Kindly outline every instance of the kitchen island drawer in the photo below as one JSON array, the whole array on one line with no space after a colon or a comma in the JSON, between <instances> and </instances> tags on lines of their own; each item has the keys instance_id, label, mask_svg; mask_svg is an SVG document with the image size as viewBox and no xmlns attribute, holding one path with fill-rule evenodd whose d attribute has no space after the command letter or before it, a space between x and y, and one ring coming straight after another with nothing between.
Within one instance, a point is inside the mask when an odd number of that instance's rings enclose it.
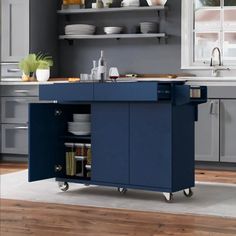
<instances>
[{"instance_id":1,"label":"kitchen island drawer","mask_svg":"<svg viewBox=\"0 0 236 236\"><path fill-rule=\"evenodd\" d=\"M2 110L1 121L3 123L27 123L28 121L28 104L31 103L39 101L37 97L2 97L1 102L1 112Z\"/></svg>"},{"instance_id":2,"label":"kitchen island drawer","mask_svg":"<svg viewBox=\"0 0 236 236\"><path fill-rule=\"evenodd\" d=\"M5 124L1 125L1 132L2 130L1 137L1 153L8 154L22 154L24 155L28 153L28 128L26 124Z\"/></svg>"},{"instance_id":3,"label":"kitchen island drawer","mask_svg":"<svg viewBox=\"0 0 236 236\"><path fill-rule=\"evenodd\" d=\"M155 82L136 82L138 83L132 82L134 83L99 83L94 85L94 100L97 101L157 101L164 95L165 99L170 97L170 86L166 85L161 85Z\"/></svg>"},{"instance_id":4,"label":"kitchen island drawer","mask_svg":"<svg viewBox=\"0 0 236 236\"><path fill-rule=\"evenodd\" d=\"M1 91L1 96L4 97L20 97L24 96L25 97L30 96L28 97L34 96L38 96L38 86L36 85L4 85L0 87Z\"/></svg>"},{"instance_id":5,"label":"kitchen island drawer","mask_svg":"<svg viewBox=\"0 0 236 236\"><path fill-rule=\"evenodd\" d=\"M65 101L63 102L72 101L92 101L93 99L93 83L64 83L60 84L42 85L39 86L39 96L40 100L48 100Z\"/></svg>"},{"instance_id":6,"label":"kitchen island drawer","mask_svg":"<svg viewBox=\"0 0 236 236\"><path fill-rule=\"evenodd\" d=\"M1 76L7 78L20 78L22 77L22 73L20 69L19 70L19 65L17 64L1 64Z\"/></svg>"}]
</instances>

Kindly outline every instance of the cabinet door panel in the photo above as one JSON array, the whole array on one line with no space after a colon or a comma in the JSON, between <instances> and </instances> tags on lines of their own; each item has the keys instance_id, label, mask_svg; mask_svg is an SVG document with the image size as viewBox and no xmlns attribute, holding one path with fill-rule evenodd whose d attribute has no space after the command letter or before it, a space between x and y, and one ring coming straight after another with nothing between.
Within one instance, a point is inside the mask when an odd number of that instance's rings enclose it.
<instances>
[{"instance_id":1,"label":"cabinet door panel","mask_svg":"<svg viewBox=\"0 0 236 236\"><path fill-rule=\"evenodd\" d=\"M64 159L64 150L63 143L60 142L60 136L65 132L65 128L66 122L62 111L57 104L30 104L29 113L29 181L34 181L49 178L55 177L55 165L59 164L63 167Z\"/></svg>"},{"instance_id":2,"label":"cabinet door panel","mask_svg":"<svg viewBox=\"0 0 236 236\"><path fill-rule=\"evenodd\" d=\"M236 100L221 100L220 104L221 112L221 116L220 129L221 133L220 138L220 161L223 162L236 162L236 147L235 143L236 129Z\"/></svg>"},{"instance_id":3,"label":"cabinet door panel","mask_svg":"<svg viewBox=\"0 0 236 236\"><path fill-rule=\"evenodd\" d=\"M1 11L2 32L1 49L2 57L2 61L18 61L29 53L29 0L2 0Z\"/></svg>"},{"instance_id":4,"label":"cabinet door panel","mask_svg":"<svg viewBox=\"0 0 236 236\"><path fill-rule=\"evenodd\" d=\"M151 104L140 103L136 104L131 104L130 109L130 184L153 187L166 188L171 188L171 154L171 115L171 104L165 103Z\"/></svg>"},{"instance_id":5,"label":"cabinet door panel","mask_svg":"<svg viewBox=\"0 0 236 236\"><path fill-rule=\"evenodd\" d=\"M24 155L28 154L28 128L26 124L21 124L17 125L13 124L4 124L0 127L2 128L1 147L1 152L5 154L20 154Z\"/></svg>"},{"instance_id":6,"label":"cabinet door panel","mask_svg":"<svg viewBox=\"0 0 236 236\"><path fill-rule=\"evenodd\" d=\"M97 181L116 183L127 184L129 181L129 104L111 103L98 103L92 105L92 156L93 154L92 163L92 180Z\"/></svg>"},{"instance_id":7,"label":"cabinet door panel","mask_svg":"<svg viewBox=\"0 0 236 236\"><path fill-rule=\"evenodd\" d=\"M219 100L208 100L208 102L203 104L199 105L198 116L198 122L195 123L195 160L200 161L215 161L215 162L219 161Z\"/></svg>"}]
</instances>

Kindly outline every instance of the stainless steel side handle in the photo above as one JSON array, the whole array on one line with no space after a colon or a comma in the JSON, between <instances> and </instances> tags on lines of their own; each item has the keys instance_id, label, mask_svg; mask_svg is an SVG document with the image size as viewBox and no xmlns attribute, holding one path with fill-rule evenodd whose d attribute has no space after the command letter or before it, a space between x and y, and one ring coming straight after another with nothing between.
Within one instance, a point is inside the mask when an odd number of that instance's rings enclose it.
<instances>
[{"instance_id":1,"label":"stainless steel side handle","mask_svg":"<svg viewBox=\"0 0 236 236\"><path fill-rule=\"evenodd\" d=\"M14 128L14 129L19 130L27 130L29 128L26 126L27 127L23 126L17 126L15 127Z\"/></svg>"},{"instance_id":2,"label":"stainless steel side handle","mask_svg":"<svg viewBox=\"0 0 236 236\"><path fill-rule=\"evenodd\" d=\"M30 92L27 90L14 90L15 93L22 94L28 94Z\"/></svg>"},{"instance_id":3,"label":"stainless steel side handle","mask_svg":"<svg viewBox=\"0 0 236 236\"><path fill-rule=\"evenodd\" d=\"M7 69L7 72L12 73L17 73L21 71L21 70L16 68L14 69Z\"/></svg>"},{"instance_id":4,"label":"stainless steel side handle","mask_svg":"<svg viewBox=\"0 0 236 236\"><path fill-rule=\"evenodd\" d=\"M198 98L201 98L201 87L199 86L191 86L190 89L190 98L196 98L194 99Z\"/></svg>"},{"instance_id":5,"label":"stainless steel side handle","mask_svg":"<svg viewBox=\"0 0 236 236\"><path fill-rule=\"evenodd\" d=\"M210 114L212 115L216 115L217 113L217 102L216 101L212 101L210 104Z\"/></svg>"}]
</instances>

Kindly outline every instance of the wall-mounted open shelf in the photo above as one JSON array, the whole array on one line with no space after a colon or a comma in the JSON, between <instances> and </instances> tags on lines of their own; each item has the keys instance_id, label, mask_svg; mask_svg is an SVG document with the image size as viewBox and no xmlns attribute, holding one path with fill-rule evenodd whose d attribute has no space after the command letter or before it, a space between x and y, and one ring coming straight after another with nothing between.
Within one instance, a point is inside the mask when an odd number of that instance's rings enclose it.
<instances>
[{"instance_id":1,"label":"wall-mounted open shelf","mask_svg":"<svg viewBox=\"0 0 236 236\"><path fill-rule=\"evenodd\" d=\"M57 12L58 14L67 15L76 14L93 13L103 13L116 12L120 12L137 11L148 11L153 10L160 11L167 10L167 7L163 6L154 6L148 7L144 6L146 7L124 7L110 8L92 9L93 8L85 9L68 9L58 10Z\"/></svg>"},{"instance_id":2,"label":"wall-mounted open shelf","mask_svg":"<svg viewBox=\"0 0 236 236\"><path fill-rule=\"evenodd\" d=\"M140 38L155 38L162 39L160 38L167 39L167 35L164 33L148 33L146 34L120 34L102 35L61 35L60 34L59 39L64 40L71 40L88 39L119 39Z\"/></svg>"}]
</instances>

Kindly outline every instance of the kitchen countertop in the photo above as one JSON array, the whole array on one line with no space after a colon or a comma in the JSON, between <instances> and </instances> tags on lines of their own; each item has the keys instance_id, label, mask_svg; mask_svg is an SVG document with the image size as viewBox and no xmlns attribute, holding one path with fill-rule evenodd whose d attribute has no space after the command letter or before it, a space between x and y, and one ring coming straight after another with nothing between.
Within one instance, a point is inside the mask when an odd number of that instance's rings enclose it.
<instances>
[{"instance_id":1,"label":"kitchen countertop","mask_svg":"<svg viewBox=\"0 0 236 236\"><path fill-rule=\"evenodd\" d=\"M236 86L236 77L179 77L175 79L161 78L141 78L143 79L137 78L139 79L135 78L125 80L122 78L117 82L125 82L150 81L171 82L186 82L186 84L194 86ZM68 83L68 81L58 81L38 82L32 82L12 81L0 81L0 85L44 85L49 84L47 85L58 83Z\"/></svg>"}]
</instances>

